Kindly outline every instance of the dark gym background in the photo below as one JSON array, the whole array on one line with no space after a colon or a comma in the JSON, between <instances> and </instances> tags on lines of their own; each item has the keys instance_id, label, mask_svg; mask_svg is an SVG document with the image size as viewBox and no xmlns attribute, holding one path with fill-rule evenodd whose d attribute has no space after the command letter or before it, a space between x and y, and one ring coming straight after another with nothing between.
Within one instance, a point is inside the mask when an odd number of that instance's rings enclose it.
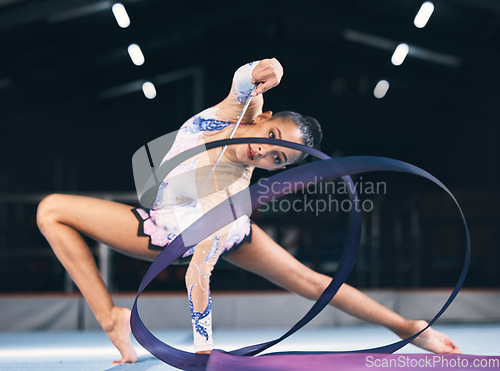
<instances>
[{"instance_id":1,"label":"dark gym background","mask_svg":"<svg viewBox=\"0 0 500 371\"><path fill-rule=\"evenodd\" d=\"M443 181L459 199L471 231L473 255L466 287L499 287L499 169L500 2L492 0L438 0L428 26L417 30L412 21L422 1L383 0L210 2L149 0L123 1L133 23L125 30L117 26L108 1L56 0L0 0L0 291L71 291L62 269L36 225L36 204L43 196L55 192L112 195L135 192L131 162L132 154L147 142L176 129L193 114L222 100L228 93L234 71L247 61L275 57L284 65L284 78L278 87L265 94L265 108L275 111L290 109L318 118L324 130L323 151L334 156L375 155L399 159L423 168ZM378 213L365 215L365 235L357 265L348 282L362 288L453 287L463 264L464 234L458 212L446 194L428 183L415 177L382 173L363 176L365 181L387 181L387 194L373 198ZM318 215L255 212L254 221L267 228L300 259L323 273L334 274L345 234L346 221L343 212ZM149 264L113 253L109 285L115 291L135 291ZM273 285L221 262L214 274L214 289L268 289ZM152 290L184 290L183 267L173 267L157 280ZM392 51L400 41L410 45L410 53L400 67L391 64ZM131 42L139 44L145 56L145 65L133 66L126 49ZM156 84L157 97L149 101L133 83L149 80ZM374 98L373 89L381 78L391 83L385 98ZM296 241L286 241L291 229L301 227ZM265 171L254 176L267 176Z\"/></svg>"}]
</instances>

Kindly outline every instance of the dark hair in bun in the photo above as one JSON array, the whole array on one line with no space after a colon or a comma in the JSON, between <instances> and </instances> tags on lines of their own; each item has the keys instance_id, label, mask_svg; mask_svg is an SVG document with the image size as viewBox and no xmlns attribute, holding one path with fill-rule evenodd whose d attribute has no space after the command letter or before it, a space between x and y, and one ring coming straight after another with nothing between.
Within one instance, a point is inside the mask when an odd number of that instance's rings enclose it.
<instances>
[{"instance_id":1,"label":"dark hair in bun","mask_svg":"<svg viewBox=\"0 0 500 371\"><path fill-rule=\"evenodd\" d=\"M318 121L311 117L305 117L300 114L296 112L290 111L282 111L277 113L273 114L272 118L279 118L283 120L288 120L294 122L299 128L302 134L302 138L305 145L314 148L318 148L320 143L322 139L322 132L321 127ZM298 163L308 156L306 153L302 153L302 154L297 161Z\"/></svg>"}]
</instances>

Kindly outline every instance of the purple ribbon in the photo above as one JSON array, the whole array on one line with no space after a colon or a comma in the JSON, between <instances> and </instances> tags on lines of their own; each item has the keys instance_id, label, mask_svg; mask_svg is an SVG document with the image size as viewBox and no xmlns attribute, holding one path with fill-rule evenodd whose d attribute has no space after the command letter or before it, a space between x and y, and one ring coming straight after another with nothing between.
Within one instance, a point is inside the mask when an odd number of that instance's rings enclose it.
<instances>
[{"instance_id":1,"label":"purple ribbon","mask_svg":"<svg viewBox=\"0 0 500 371\"><path fill-rule=\"evenodd\" d=\"M319 151L297 143L267 138L240 138L216 141L195 147L179 154L163 164L156 172L157 179L163 179L180 163L203 151L227 145L250 143L261 143L281 146L306 152L322 160L296 167L269 177L269 181L289 185L285 187L264 187L257 183L219 204L190 226L164 249L151 265L142 281L132 308L131 323L132 331L138 342L152 354L166 363L183 370L210 370L233 369L243 370L264 369L286 369L286 365L297 363L297 358L302 359L305 365L316 365L314 369L318 370L332 365L332 355L338 353L393 353L413 340L435 322L444 312L454 299L463 285L470 261L470 237L465 217L457 201L448 188L432 175L419 168L401 161L380 157L361 156L332 159L327 155ZM458 208L466 231L466 251L464 265L456 286L445 303L426 328L407 338L391 344L375 348L350 351L314 352L284 352L261 355L258 362L249 362L247 357L256 355L285 339L309 322L329 303L348 276L354 265L360 240L361 226L360 212L353 207L350 212L346 247L342 255L338 269L329 285L308 312L287 332L279 338L266 342L231 351L214 350L210 355L186 352L167 345L155 337L145 326L138 313L138 298L148 285L158 274L192 247L210 235L239 217L252 211L244 208L244 200L250 190L252 210L292 191L298 191L302 185L311 183L318 179L329 180L341 177L348 185L349 199L357 201L357 197L350 175L374 171L389 171L414 174L428 179L443 189L451 196ZM153 199L160 184L157 184L142 195L140 202L149 202ZM196 236L197 243L186 246L181 238L184 233ZM234 213L224 212L229 207L234 207ZM289 184L295 184L296 188L291 191Z\"/></svg>"}]
</instances>

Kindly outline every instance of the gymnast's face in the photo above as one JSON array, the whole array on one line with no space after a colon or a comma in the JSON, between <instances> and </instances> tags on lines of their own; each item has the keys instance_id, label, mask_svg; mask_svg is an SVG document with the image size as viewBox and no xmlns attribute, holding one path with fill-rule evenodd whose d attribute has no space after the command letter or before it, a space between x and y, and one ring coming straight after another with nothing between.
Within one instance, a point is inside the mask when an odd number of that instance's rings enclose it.
<instances>
[{"instance_id":1,"label":"gymnast's face","mask_svg":"<svg viewBox=\"0 0 500 371\"><path fill-rule=\"evenodd\" d=\"M235 146L235 152L236 160L243 164L269 170L275 170L283 168L288 164L292 164L299 159L301 152L296 150L274 145L254 143L249 144L243 144ZM268 111L261 114L254 119L255 124L241 127L245 129L237 136L244 137L259 137L280 139L297 143L304 144L302 138L302 134L299 128L294 122L280 118L272 119L272 112Z\"/></svg>"}]
</instances>

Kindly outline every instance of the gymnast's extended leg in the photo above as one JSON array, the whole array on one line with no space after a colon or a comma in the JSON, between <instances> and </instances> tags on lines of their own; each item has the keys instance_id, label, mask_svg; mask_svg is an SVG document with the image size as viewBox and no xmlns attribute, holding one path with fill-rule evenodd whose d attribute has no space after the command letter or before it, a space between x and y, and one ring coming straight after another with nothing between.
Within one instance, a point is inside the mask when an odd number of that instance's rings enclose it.
<instances>
[{"instance_id":1,"label":"gymnast's extended leg","mask_svg":"<svg viewBox=\"0 0 500 371\"><path fill-rule=\"evenodd\" d=\"M82 196L57 194L53 194L44 198L40 203L37 210L37 224L58 258L70 275L89 305L103 329L122 355L122 359L114 363L136 362L137 356L130 339L130 310L115 306L100 275L90 250L80 233L87 235L108 245L125 254L146 260L153 260L159 253L148 249L148 237L137 237L138 222L131 211L132 207L127 205L105 200Z\"/></svg>"},{"instance_id":2,"label":"gymnast's extended leg","mask_svg":"<svg viewBox=\"0 0 500 371\"><path fill-rule=\"evenodd\" d=\"M331 281L331 277L318 273L302 264L273 240L261 229L253 223L252 228L252 242L245 243L238 249L229 253L225 259L238 266L263 277L287 290L316 301ZM353 287L344 283L330 304L354 316L367 321L385 326L403 338L410 336L419 331L428 324L424 321L417 321L409 320L390 310ZM435 353L460 353L460 349L444 334L429 328L411 343Z\"/></svg>"}]
</instances>

